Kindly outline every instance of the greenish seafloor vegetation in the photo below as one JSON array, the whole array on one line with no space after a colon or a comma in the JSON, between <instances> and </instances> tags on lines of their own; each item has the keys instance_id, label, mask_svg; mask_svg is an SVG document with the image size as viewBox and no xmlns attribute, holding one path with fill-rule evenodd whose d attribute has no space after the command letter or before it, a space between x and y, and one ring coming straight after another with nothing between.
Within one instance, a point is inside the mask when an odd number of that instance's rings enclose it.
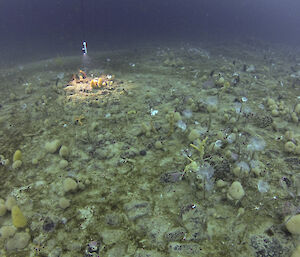
<instances>
[{"instance_id":1,"label":"greenish seafloor vegetation","mask_svg":"<svg viewBox=\"0 0 300 257\"><path fill-rule=\"evenodd\" d=\"M91 61L85 68L80 57L61 57L1 70L0 147L1 162L0 167L0 234L0 256L48 256L53 257L114 256L203 256L207 257L226 256L290 256L298 244L297 221L293 226L296 231L291 233L286 224L299 213L300 172L300 53L289 49L253 41L231 45L183 45L171 47L151 47L90 54ZM112 84L90 89L90 80L101 76L108 77ZM14 204L22 211L14 215L11 210Z\"/></svg>"}]
</instances>

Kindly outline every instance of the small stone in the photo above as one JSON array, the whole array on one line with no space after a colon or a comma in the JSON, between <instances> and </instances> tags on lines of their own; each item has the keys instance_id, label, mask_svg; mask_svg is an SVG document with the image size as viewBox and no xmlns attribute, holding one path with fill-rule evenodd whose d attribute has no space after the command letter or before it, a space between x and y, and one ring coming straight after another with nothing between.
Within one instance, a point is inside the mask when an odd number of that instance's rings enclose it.
<instances>
[{"instance_id":1,"label":"small stone","mask_svg":"<svg viewBox=\"0 0 300 257\"><path fill-rule=\"evenodd\" d=\"M276 105L276 103L274 99L270 98L268 98L267 101L267 105L270 106Z\"/></svg>"},{"instance_id":2,"label":"small stone","mask_svg":"<svg viewBox=\"0 0 300 257\"><path fill-rule=\"evenodd\" d=\"M155 250L148 250L144 248L140 248L136 250L134 257L164 257L165 255ZM119 256L121 256L120 254Z\"/></svg>"},{"instance_id":3,"label":"small stone","mask_svg":"<svg viewBox=\"0 0 300 257\"><path fill-rule=\"evenodd\" d=\"M175 122L182 120L181 114L178 112L174 112L174 118Z\"/></svg>"},{"instance_id":4,"label":"small stone","mask_svg":"<svg viewBox=\"0 0 300 257\"><path fill-rule=\"evenodd\" d=\"M31 94L33 91L32 86L30 85L26 87L25 90L26 95L27 94Z\"/></svg>"},{"instance_id":5,"label":"small stone","mask_svg":"<svg viewBox=\"0 0 300 257\"><path fill-rule=\"evenodd\" d=\"M12 169L15 170L19 169L22 165L22 161L21 160L17 160L15 161L14 161L12 165Z\"/></svg>"},{"instance_id":6,"label":"small stone","mask_svg":"<svg viewBox=\"0 0 300 257\"><path fill-rule=\"evenodd\" d=\"M33 158L32 160L32 164L35 165L37 165L39 162L38 158Z\"/></svg>"},{"instance_id":7,"label":"small stone","mask_svg":"<svg viewBox=\"0 0 300 257\"><path fill-rule=\"evenodd\" d=\"M0 203L0 217L4 216L6 214L7 210L5 204L6 203Z\"/></svg>"},{"instance_id":8,"label":"small stone","mask_svg":"<svg viewBox=\"0 0 300 257\"><path fill-rule=\"evenodd\" d=\"M218 188L222 188L226 186L227 184L227 182L223 181L225 180L220 179L218 181L217 179L216 185Z\"/></svg>"},{"instance_id":9,"label":"small stone","mask_svg":"<svg viewBox=\"0 0 300 257\"><path fill-rule=\"evenodd\" d=\"M294 123L298 123L299 119L296 113L294 111L291 115L292 120Z\"/></svg>"},{"instance_id":10,"label":"small stone","mask_svg":"<svg viewBox=\"0 0 300 257\"><path fill-rule=\"evenodd\" d=\"M148 202L144 201L142 201L132 200L132 201L124 205L124 208L126 212L129 219L133 221L137 219L150 214L151 212L151 208Z\"/></svg>"},{"instance_id":11,"label":"small stone","mask_svg":"<svg viewBox=\"0 0 300 257\"><path fill-rule=\"evenodd\" d=\"M15 233L17 229L13 226L3 226L2 228L1 226L0 233L2 239L7 239L13 236L14 236Z\"/></svg>"},{"instance_id":12,"label":"small stone","mask_svg":"<svg viewBox=\"0 0 300 257\"><path fill-rule=\"evenodd\" d=\"M141 156L145 156L147 154L146 150L141 150L140 153Z\"/></svg>"},{"instance_id":13,"label":"small stone","mask_svg":"<svg viewBox=\"0 0 300 257\"><path fill-rule=\"evenodd\" d=\"M165 239L169 242L179 241L183 240L184 237L187 232L183 227L177 227L175 228L174 228L168 231L165 235Z\"/></svg>"},{"instance_id":14,"label":"small stone","mask_svg":"<svg viewBox=\"0 0 300 257\"><path fill-rule=\"evenodd\" d=\"M216 82L216 85L219 86L223 86L225 82L225 81L224 77L220 77Z\"/></svg>"},{"instance_id":15,"label":"small stone","mask_svg":"<svg viewBox=\"0 0 300 257\"><path fill-rule=\"evenodd\" d=\"M287 217L286 219L286 223L285 224L288 231L292 234L300 235L300 214L298 214L296 215Z\"/></svg>"},{"instance_id":16,"label":"small stone","mask_svg":"<svg viewBox=\"0 0 300 257\"><path fill-rule=\"evenodd\" d=\"M110 229L102 228L99 234L101 237L102 238L102 242L106 245L112 245L116 244L121 241L125 239L126 237L125 231L120 229Z\"/></svg>"},{"instance_id":17,"label":"small stone","mask_svg":"<svg viewBox=\"0 0 300 257\"><path fill-rule=\"evenodd\" d=\"M7 209L7 210L11 211L12 207L16 205L17 204L16 199L12 196L8 196L6 200L5 205Z\"/></svg>"},{"instance_id":18,"label":"small stone","mask_svg":"<svg viewBox=\"0 0 300 257\"><path fill-rule=\"evenodd\" d=\"M50 142L48 142L45 144L45 148L46 152L50 153L54 153L58 151L58 150L61 145L61 144L60 140L57 139Z\"/></svg>"},{"instance_id":19,"label":"small stone","mask_svg":"<svg viewBox=\"0 0 300 257\"><path fill-rule=\"evenodd\" d=\"M235 182L234 181L228 190L227 197L227 198L231 200L239 200L243 198L245 194L245 192L240 182L236 181Z\"/></svg>"},{"instance_id":20,"label":"small stone","mask_svg":"<svg viewBox=\"0 0 300 257\"><path fill-rule=\"evenodd\" d=\"M83 190L86 188L85 184L81 181L80 180L77 184L78 189Z\"/></svg>"},{"instance_id":21,"label":"small stone","mask_svg":"<svg viewBox=\"0 0 300 257\"><path fill-rule=\"evenodd\" d=\"M299 116L300 114L300 103L298 103L295 108L294 112L296 112Z\"/></svg>"},{"instance_id":22,"label":"small stone","mask_svg":"<svg viewBox=\"0 0 300 257\"><path fill-rule=\"evenodd\" d=\"M67 167L68 165L68 161L66 160L60 160L59 165L58 163L59 168L63 169Z\"/></svg>"},{"instance_id":23,"label":"small stone","mask_svg":"<svg viewBox=\"0 0 300 257\"><path fill-rule=\"evenodd\" d=\"M86 251L87 255L84 256L100 256L98 255L101 245L99 241L92 241L88 243Z\"/></svg>"},{"instance_id":24,"label":"small stone","mask_svg":"<svg viewBox=\"0 0 300 257\"><path fill-rule=\"evenodd\" d=\"M162 149L163 146L161 141L156 141L154 146L155 146L156 149Z\"/></svg>"},{"instance_id":25,"label":"small stone","mask_svg":"<svg viewBox=\"0 0 300 257\"><path fill-rule=\"evenodd\" d=\"M171 242L170 244L169 242L168 249L169 253L173 256L173 255L178 256L201 256L202 250L200 245L196 243L185 243Z\"/></svg>"},{"instance_id":26,"label":"small stone","mask_svg":"<svg viewBox=\"0 0 300 257\"><path fill-rule=\"evenodd\" d=\"M199 134L198 130L194 129L192 129L189 134L188 137L189 141L193 142L194 141L199 138L200 134Z\"/></svg>"},{"instance_id":27,"label":"small stone","mask_svg":"<svg viewBox=\"0 0 300 257\"><path fill-rule=\"evenodd\" d=\"M9 97L11 101L15 101L17 98L17 97L14 93L10 93Z\"/></svg>"},{"instance_id":28,"label":"small stone","mask_svg":"<svg viewBox=\"0 0 300 257\"><path fill-rule=\"evenodd\" d=\"M70 205L70 200L67 199L63 197L59 199L59 204L60 208L65 209L69 207Z\"/></svg>"},{"instance_id":29,"label":"small stone","mask_svg":"<svg viewBox=\"0 0 300 257\"><path fill-rule=\"evenodd\" d=\"M291 141L289 141L285 143L284 147L285 151L289 153L293 153L295 151L296 145Z\"/></svg>"},{"instance_id":30,"label":"small stone","mask_svg":"<svg viewBox=\"0 0 300 257\"><path fill-rule=\"evenodd\" d=\"M59 151L59 155L63 158L66 159L69 155L69 148L67 146L63 145L60 149Z\"/></svg>"},{"instance_id":31,"label":"small stone","mask_svg":"<svg viewBox=\"0 0 300 257\"><path fill-rule=\"evenodd\" d=\"M51 218L47 217L46 218L44 221L43 226L43 230L47 232L49 232L53 230L54 230L55 226L55 224L52 220Z\"/></svg>"},{"instance_id":32,"label":"small stone","mask_svg":"<svg viewBox=\"0 0 300 257\"><path fill-rule=\"evenodd\" d=\"M277 109L273 109L271 110L271 114L274 118L275 117L279 116L279 113Z\"/></svg>"},{"instance_id":33,"label":"small stone","mask_svg":"<svg viewBox=\"0 0 300 257\"><path fill-rule=\"evenodd\" d=\"M110 213L105 215L105 223L110 226L118 226L120 225L122 220L122 216L118 214L114 213Z\"/></svg>"},{"instance_id":34,"label":"small stone","mask_svg":"<svg viewBox=\"0 0 300 257\"><path fill-rule=\"evenodd\" d=\"M75 180L71 178L66 178L63 183L63 189L65 193L66 191L66 193L71 191L75 191L76 190L78 185L77 184Z\"/></svg>"}]
</instances>

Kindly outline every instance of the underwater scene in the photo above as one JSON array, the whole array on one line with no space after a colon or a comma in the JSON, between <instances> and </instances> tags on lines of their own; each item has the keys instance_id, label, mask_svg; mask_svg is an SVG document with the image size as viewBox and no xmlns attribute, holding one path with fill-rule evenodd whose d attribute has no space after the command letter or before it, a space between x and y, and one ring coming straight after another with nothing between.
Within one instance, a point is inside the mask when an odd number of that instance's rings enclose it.
<instances>
[{"instance_id":1,"label":"underwater scene","mask_svg":"<svg viewBox=\"0 0 300 257\"><path fill-rule=\"evenodd\" d=\"M300 76L300 49L291 35L286 42L252 35L224 36L226 30L219 33L212 24L211 35L209 29L198 39L182 36L186 31L177 38L170 34L162 40L161 30L156 36L159 40L144 38L139 42L120 40L127 33L116 32L120 38L107 36L108 40L104 46L92 36L92 30L86 32L86 37L57 51L50 42L33 52L28 38L23 35L24 49L13 38L1 49L0 78L0 257L122 257L300 257L300 251ZM9 39L10 27L1 26ZM138 7L146 13L150 6ZM134 38L145 34L139 29ZM127 23L129 35L133 24ZM205 6L214 11L215 4ZM104 1L104 6L109 7L110 3ZM32 35L38 38L39 31ZM168 23L162 23L169 30ZM78 9L88 8L87 4Z\"/></svg>"}]
</instances>

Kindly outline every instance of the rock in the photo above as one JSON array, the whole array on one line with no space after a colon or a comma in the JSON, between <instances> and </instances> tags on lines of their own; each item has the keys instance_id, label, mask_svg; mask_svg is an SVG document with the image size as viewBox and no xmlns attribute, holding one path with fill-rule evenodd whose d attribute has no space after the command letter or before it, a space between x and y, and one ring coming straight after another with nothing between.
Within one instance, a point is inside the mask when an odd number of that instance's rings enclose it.
<instances>
[{"instance_id":1,"label":"rock","mask_svg":"<svg viewBox=\"0 0 300 257\"><path fill-rule=\"evenodd\" d=\"M181 227L175 227L177 228L173 228L165 233L165 239L169 242L179 241L183 240L184 236L185 236L186 232L185 228Z\"/></svg>"},{"instance_id":2,"label":"rock","mask_svg":"<svg viewBox=\"0 0 300 257\"><path fill-rule=\"evenodd\" d=\"M113 213L109 213L105 215L105 223L110 226L119 226L121 224L122 220L122 216L118 214Z\"/></svg>"},{"instance_id":3,"label":"rock","mask_svg":"<svg viewBox=\"0 0 300 257\"><path fill-rule=\"evenodd\" d=\"M136 249L138 250L136 251L134 257L161 257L166 256L154 250L148 250L141 248L140 249Z\"/></svg>"},{"instance_id":4,"label":"rock","mask_svg":"<svg viewBox=\"0 0 300 257\"><path fill-rule=\"evenodd\" d=\"M127 213L128 218L132 221L134 221L144 216L149 215L151 214L151 210L150 205L147 201L133 200L132 201L124 205L125 212Z\"/></svg>"},{"instance_id":5,"label":"rock","mask_svg":"<svg viewBox=\"0 0 300 257\"><path fill-rule=\"evenodd\" d=\"M253 249L254 253L254 256L259 257L280 257L289 256L288 254L289 250L285 248L281 245L279 240L276 238L270 237L266 235L255 235L250 238L250 244Z\"/></svg>"},{"instance_id":6,"label":"rock","mask_svg":"<svg viewBox=\"0 0 300 257\"><path fill-rule=\"evenodd\" d=\"M200 246L201 245L199 245L195 243L186 243L171 242L168 246L168 251L170 254L178 254L175 256L191 256L200 257L201 251L202 250ZM172 256L174 255L170 255Z\"/></svg>"},{"instance_id":7,"label":"rock","mask_svg":"<svg viewBox=\"0 0 300 257\"><path fill-rule=\"evenodd\" d=\"M265 128L271 125L272 125L273 121L272 117L270 115L266 114L262 113L264 114L258 113L259 114L254 114L254 116L248 118L252 119L256 126L260 128Z\"/></svg>"},{"instance_id":8,"label":"rock","mask_svg":"<svg viewBox=\"0 0 300 257\"><path fill-rule=\"evenodd\" d=\"M55 226L55 224L53 220L49 217L46 217L43 223L43 229L45 232L49 232L54 230Z\"/></svg>"},{"instance_id":9,"label":"rock","mask_svg":"<svg viewBox=\"0 0 300 257\"><path fill-rule=\"evenodd\" d=\"M165 183L175 183L182 180L183 176L183 173L182 172L178 172L174 171L176 172L167 172L162 174L160 178L160 182Z\"/></svg>"},{"instance_id":10,"label":"rock","mask_svg":"<svg viewBox=\"0 0 300 257\"><path fill-rule=\"evenodd\" d=\"M127 240L126 239L126 235L125 231L124 231L120 229L102 229L99 234L100 234L101 237L104 244L107 245L111 245L119 243L121 241Z\"/></svg>"},{"instance_id":11,"label":"rock","mask_svg":"<svg viewBox=\"0 0 300 257\"><path fill-rule=\"evenodd\" d=\"M28 244L30 240L30 234L26 232L19 232L14 235L14 237L7 240L6 247L7 251L11 251L24 249Z\"/></svg>"},{"instance_id":12,"label":"rock","mask_svg":"<svg viewBox=\"0 0 300 257\"><path fill-rule=\"evenodd\" d=\"M182 209L181 214L182 222L184 226L187 230L188 234L185 240L200 241L205 237L205 228L206 226L205 215L204 211L200 209L201 208L194 205L187 205Z\"/></svg>"},{"instance_id":13,"label":"rock","mask_svg":"<svg viewBox=\"0 0 300 257\"><path fill-rule=\"evenodd\" d=\"M95 256L99 256L99 252L101 247L101 245L100 241L90 241L87 245L86 249L85 250L85 255L83 256L90 257Z\"/></svg>"},{"instance_id":14,"label":"rock","mask_svg":"<svg viewBox=\"0 0 300 257\"><path fill-rule=\"evenodd\" d=\"M132 256L127 253L127 245L120 243L115 245L114 245L108 249L105 255L107 257L111 257L128 256ZM95 257L99 257L99 255L95 255ZM102 256L101 254L100 256Z\"/></svg>"},{"instance_id":15,"label":"rock","mask_svg":"<svg viewBox=\"0 0 300 257\"><path fill-rule=\"evenodd\" d=\"M136 225L138 232L145 235L144 245L148 248L154 248L160 250L161 250L165 249L166 245L166 241L164 236L167 231L168 231L170 226L170 222L166 219L163 218L159 216L151 218L145 218L138 220L137 227Z\"/></svg>"}]
</instances>

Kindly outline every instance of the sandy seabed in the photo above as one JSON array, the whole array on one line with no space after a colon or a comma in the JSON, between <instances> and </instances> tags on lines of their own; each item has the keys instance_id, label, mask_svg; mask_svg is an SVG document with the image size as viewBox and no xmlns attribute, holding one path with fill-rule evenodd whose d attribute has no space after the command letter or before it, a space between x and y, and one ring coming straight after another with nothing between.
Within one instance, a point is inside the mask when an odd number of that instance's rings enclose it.
<instances>
[{"instance_id":1,"label":"sandy seabed","mask_svg":"<svg viewBox=\"0 0 300 257\"><path fill-rule=\"evenodd\" d=\"M253 256L257 257L278 256L290 256L299 242L296 234L289 233L286 224L299 212L300 172L300 51L254 41L246 43L224 44L183 44L175 46L143 47L133 50L99 52L90 54L90 61L84 66L81 57L60 57L0 70L1 105L0 110L0 180L0 210L1 256L48 256L52 257L123 256L147 257L162 256ZM15 229L11 215L11 205L18 205L26 220L26 226ZM93 89L90 82L101 77L107 82ZM12 158L19 148L22 156Z\"/></svg>"}]
</instances>

